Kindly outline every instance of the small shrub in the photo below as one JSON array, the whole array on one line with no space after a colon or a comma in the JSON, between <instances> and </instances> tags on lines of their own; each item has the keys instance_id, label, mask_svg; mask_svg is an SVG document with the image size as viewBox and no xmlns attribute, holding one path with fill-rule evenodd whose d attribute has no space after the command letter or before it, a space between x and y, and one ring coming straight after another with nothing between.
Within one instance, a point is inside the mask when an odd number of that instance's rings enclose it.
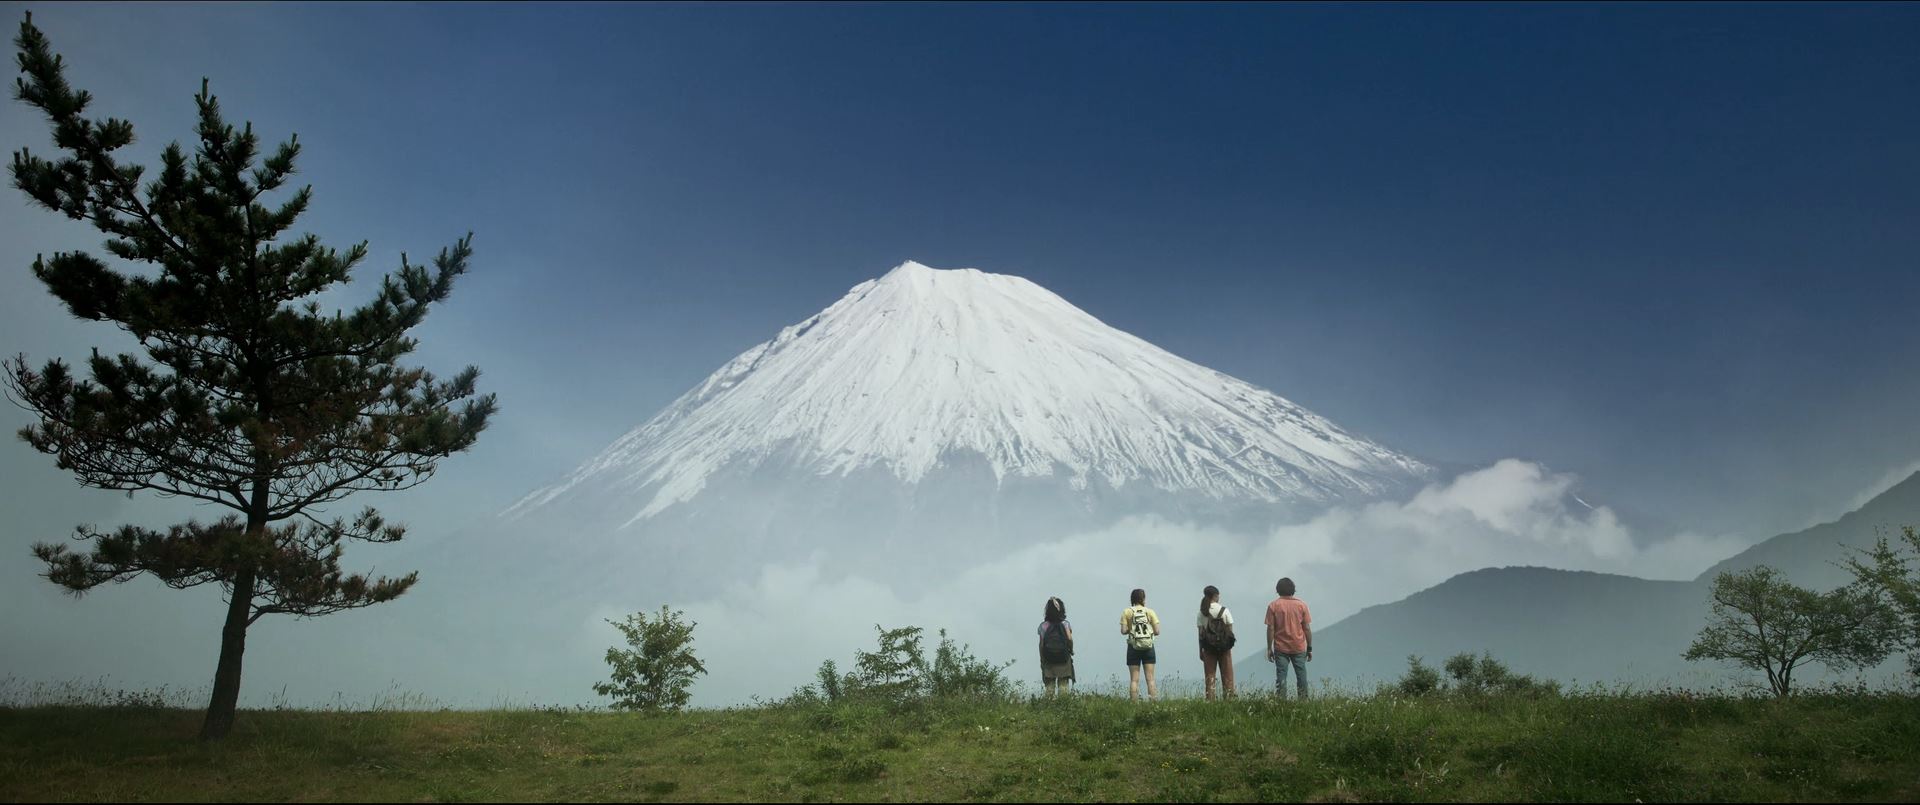
<instances>
[{"instance_id":1,"label":"small shrub","mask_svg":"<svg viewBox=\"0 0 1920 805\"><path fill-rule=\"evenodd\" d=\"M974 656L966 645L956 646L943 629L939 633L941 640L927 678L927 693L936 698L970 697L975 698L1006 699L1014 694L1016 685L1004 674L1015 662L1011 660L997 665Z\"/></svg>"},{"instance_id":2,"label":"small shrub","mask_svg":"<svg viewBox=\"0 0 1920 805\"><path fill-rule=\"evenodd\" d=\"M896 710L928 700L946 700L966 698L1007 699L1015 695L1019 686L1004 674L1014 661L997 664L975 657L967 646L957 644L942 630L938 633L940 642L930 663L922 648L924 630L920 627L886 628L876 625L878 645L875 651L855 651L854 670L843 674L831 659L822 662L816 673L816 683L797 690L790 700L796 703L823 700L831 704L843 701L877 701L887 703Z\"/></svg>"},{"instance_id":3,"label":"small shrub","mask_svg":"<svg viewBox=\"0 0 1920 805\"><path fill-rule=\"evenodd\" d=\"M1501 694L1550 695L1559 693L1559 684L1550 680L1541 682L1528 675L1513 674L1505 665L1486 653L1477 658L1467 652L1450 657L1444 666L1455 691L1467 694Z\"/></svg>"},{"instance_id":4,"label":"small shrub","mask_svg":"<svg viewBox=\"0 0 1920 805\"><path fill-rule=\"evenodd\" d=\"M1394 689L1401 694L1409 696L1424 696L1440 690L1442 686L1442 676L1433 669L1424 665L1421 657L1409 655L1407 659L1409 667L1407 671L1395 685Z\"/></svg>"},{"instance_id":5,"label":"small shrub","mask_svg":"<svg viewBox=\"0 0 1920 805\"><path fill-rule=\"evenodd\" d=\"M842 695L839 673L833 659L823 661L817 672L821 694L827 701L838 701Z\"/></svg>"},{"instance_id":6,"label":"small shrub","mask_svg":"<svg viewBox=\"0 0 1920 805\"><path fill-rule=\"evenodd\" d=\"M682 613L663 606L652 619L644 613L635 613L620 621L606 621L623 632L630 649L609 648L604 659L612 669L610 682L593 684L596 693L614 698L613 708L653 712L681 710L688 703L694 675L707 673L703 663L692 652L692 632L697 623L680 621Z\"/></svg>"},{"instance_id":7,"label":"small shrub","mask_svg":"<svg viewBox=\"0 0 1920 805\"><path fill-rule=\"evenodd\" d=\"M1516 674L1488 653L1476 657L1468 652L1449 657L1443 665L1445 676L1427 665L1417 656L1408 656L1408 670L1389 690L1404 696L1419 697L1440 693L1468 695L1558 695L1560 688L1558 682L1537 680L1529 675Z\"/></svg>"}]
</instances>

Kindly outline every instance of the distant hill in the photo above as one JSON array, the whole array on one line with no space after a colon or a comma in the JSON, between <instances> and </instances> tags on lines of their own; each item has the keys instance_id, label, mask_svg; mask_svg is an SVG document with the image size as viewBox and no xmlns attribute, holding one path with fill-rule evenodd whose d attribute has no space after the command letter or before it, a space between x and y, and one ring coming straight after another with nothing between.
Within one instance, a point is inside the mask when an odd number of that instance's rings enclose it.
<instances>
[{"instance_id":1,"label":"distant hill","mask_svg":"<svg viewBox=\"0 0 1920 805\"><path fill-rule=\"evenodd\" d=\"M1796 584L1824 590L1847 583L1852 578L1845 570L1835 565L1849 553L1839 546L1866 547L1872 544L1878 529L1892 537L1904 525L1920 526L1920 473L1916 473L1839 520L1769 539L1708 569L1697 580L1708 584L1719 572L1744 569L1764 564L1785 570Z\"/></svg>"},{"instance_id":2,"label":"distant hill","mask_svg":"<svg viewBox=\"0 0 1920 805\"><path fill-rule=\"evenodd\" d=\"M1687 662L1680 657L1706 619L1711 581L1718 573L1766 564L1782 569L1796 584L1824 590L1846 583L1852 577L1835 564L1849 554L1843 546L1864 547L1873 543L1877 528L1890 533L1907 524L1920 525L1920 474L1916 474L1836 521L1773 537L1714 566L1691 582L1655 581L1625 576L1530 567L1487 569L1462 574L1394 603L1370 607L1317 633L1315 671L1321 676L1377 681L1395 679L1404 671L1408 654L1421 655L1434 667L1454 653L1489 651L1518 671L1566 681L1686 684L1725 678L1724 666ZM1265 663L1257 655L1242 661Z\"/></svg>"}]
</instances>

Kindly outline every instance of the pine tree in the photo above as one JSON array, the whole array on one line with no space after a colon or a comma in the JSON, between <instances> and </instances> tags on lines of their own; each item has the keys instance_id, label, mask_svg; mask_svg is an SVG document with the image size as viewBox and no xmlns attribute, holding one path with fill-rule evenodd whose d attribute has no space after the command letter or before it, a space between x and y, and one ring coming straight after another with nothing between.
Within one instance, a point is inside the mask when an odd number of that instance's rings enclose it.
<instances>
[{"instance_id":1,"label":"pine tree","mask_svg":"<svg viewBox=\"0 0 1920 805\"><path fill-rule=\"evenodd\" d=\"M149 573L172 588L219 584L227 602L213 690L200 736L221 739L234 724L247 629L266 614L316 616L393 600L411 587L418 574L389 578L343 573L339 561L346 541L395 542L405 533L370 507L351 519L322 519L324 508L354 492L403 490L431 478L438 460L471 447L497 407L492 395L476 396L477 369L469 367L447 382L396 362L417 346L407 335L468 267L471 233L440 253L430 268L402 260L369 304L326 316L309 297L344 281L366 254L365 242L339 252L310 234L281 239L312 199L306 186L271 208L261 198L286 184L301 148L294 136L263 159L250 123L237 130L226 122L204 79L198 96L198 146L189 158L177 141L164 149L158 176L142 187L143 167L117 162L114 153L135 140L128 120L83 118L91 96L68 85L61 62L28 14L20 27L16 98L44 112L63 158L51 162L20 149L10 165L14 184L40 206L90 223L106 235L105 251L146 270L124 274L84 251L36 258L33 274L78 318L113 324L135 337L143 354L91 355L85 380L58 359L32 370L23 354L6 362L7 391L40 420L19 435L87 486L130 493L142 489L223 506L234 513L210 523L190 522L160 530L129 526L103 532L84 525L74 535L93 549L84 555L63 544L35 544L47 579L75 594Z\"/></svg>"}]
</instances>

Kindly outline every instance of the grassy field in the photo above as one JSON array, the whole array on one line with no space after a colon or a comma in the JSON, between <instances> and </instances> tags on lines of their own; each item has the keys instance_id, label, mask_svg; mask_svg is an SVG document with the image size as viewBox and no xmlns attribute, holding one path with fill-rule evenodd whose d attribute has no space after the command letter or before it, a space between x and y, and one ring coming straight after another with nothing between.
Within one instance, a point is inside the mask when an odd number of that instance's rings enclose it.
<instances>
[{"instance_id":1,"label":"grassy field","mask_svg":"<svg viewBox=\"0 0 1920 805\"><path fill-rule=\"evenodd\" d=\"M437 712L243 711L234 735L216 746L195 742L199 712L142 705L0 707L0 797L9 800L375 800L408 801L554 800L1219 801L1533 800L1913 801L1920 798L1920 698L1889 695L1808 695L1788 701L1669 694L1575 695L1545 698L1327 698L1302 703L1253 698L1227 703L1184 700L1138 705L1108 696L1079 696L1060 701L789 705L659 716L541 709Z\"/></svg>"}]
</instances>

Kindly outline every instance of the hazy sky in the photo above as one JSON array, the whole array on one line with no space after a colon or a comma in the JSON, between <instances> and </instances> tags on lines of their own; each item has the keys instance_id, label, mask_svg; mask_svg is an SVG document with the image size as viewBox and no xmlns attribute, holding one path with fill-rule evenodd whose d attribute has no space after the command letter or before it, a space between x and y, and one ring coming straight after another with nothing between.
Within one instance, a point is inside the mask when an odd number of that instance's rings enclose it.
<instances>
[{"instance_id":1,"label":"hazy sky","mask_svg":"<svg viewBox=\"0 0 1920 805\"><path fill-rule=\"evenodd\" d=\"M419 362L445 373L476 363L503 407L491 431L424 488L384 502L426 537L489 513L565 472L741 352L905 259L1026 276L1109 323L1187 358L1261 385L1402 452L1472 467L1515 456L1582 479L1581 494L1682 530L1758 538L1839 514L1863 492L1920 459L1920 314L1920 5L1430 6L868 5L6 4L0 10L9 35L28 8L104 113L134 120L141 162L192 131L193 95L206 75L227 112L273 142L298 131L315 201L303 225L338 247L368 239L367 279L475 231L473 271L422 329ZM97 233L29 205L12 189L0 194L0 353L79 359L90 345L120 345L105 327L69 321L27 272L34 253L99 245ZM0 446L0 585L30 584L26 545L86 521L168 517L182 509L79 490L44 457L13 440ZM0 144L50 152L45 123L12 101L0 113ZM0 422L9 433L28 419L8 405Z\"/></svg>"}]
</instances>

